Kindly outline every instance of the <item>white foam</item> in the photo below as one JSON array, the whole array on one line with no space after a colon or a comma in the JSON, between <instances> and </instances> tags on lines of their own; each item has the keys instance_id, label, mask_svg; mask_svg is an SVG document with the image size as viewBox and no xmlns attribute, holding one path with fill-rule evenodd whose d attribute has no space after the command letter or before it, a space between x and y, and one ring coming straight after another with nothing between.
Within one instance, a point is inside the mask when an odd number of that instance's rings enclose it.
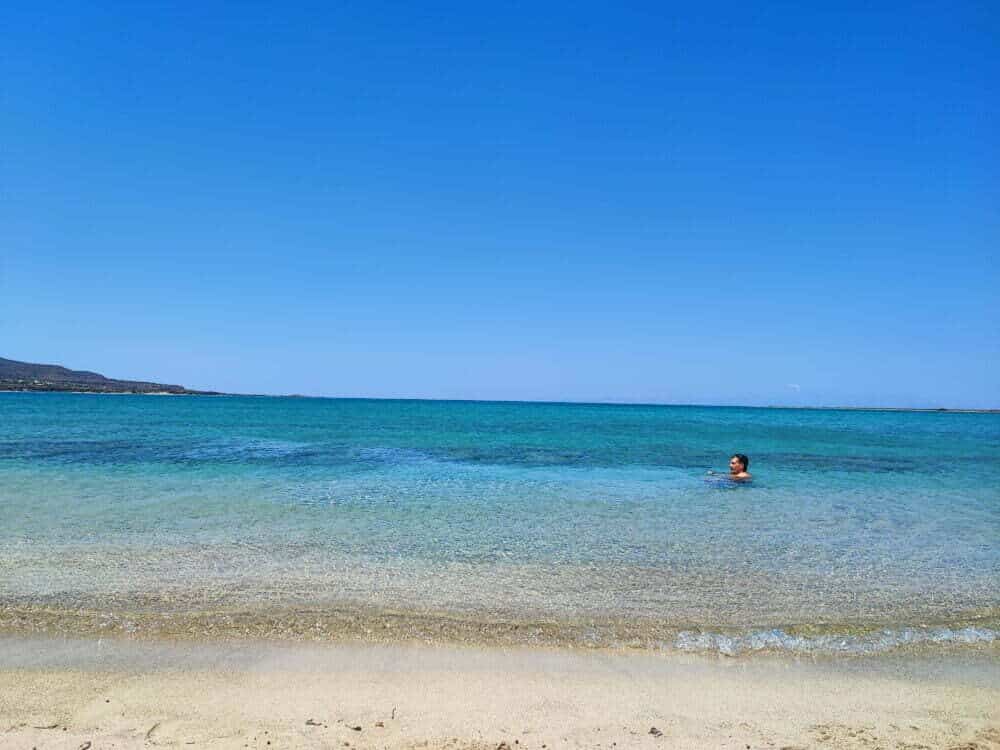
<instances>
[{"instance_id":1,"label":"white foam","mask_svg":"<svg viewBox=\"0 0 1000 750\"><path fill-rule=\"evenodd\" d=\"M671 647L681 650L702 652L713 651L732 656L742 653L770 650L810 653L877 653L908 645L931 643L954 643L958 644L991 643L1000 637L998 631L988 628L965 627L960 629L942 628L905 628L897 630L885 630L863 635L839 635L803 636L791 635L780 629L754 632L742 635L731 635L720 633L692 631L684 631L678 634Z\"/></svg>"}]
</instances>

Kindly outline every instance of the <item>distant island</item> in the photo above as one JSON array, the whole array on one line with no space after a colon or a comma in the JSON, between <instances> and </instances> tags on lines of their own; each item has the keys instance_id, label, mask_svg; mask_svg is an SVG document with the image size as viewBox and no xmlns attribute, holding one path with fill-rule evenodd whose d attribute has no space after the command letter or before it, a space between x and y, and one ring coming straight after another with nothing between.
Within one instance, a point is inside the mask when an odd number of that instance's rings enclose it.
<instances>
[{"instance_id":1,"label":"distant island","mask_svg":"<svg viewBox=\"0 0 1000 750\"><path fill-rule=\"evenodd\" d=\"M80 392L89 393L198 395L224 395L217 392L191 390L179 385L139 381L112 379L94 372L75 370L56 365L29 363L0 358L0 391Z\"/></svg>"}]
</instances>

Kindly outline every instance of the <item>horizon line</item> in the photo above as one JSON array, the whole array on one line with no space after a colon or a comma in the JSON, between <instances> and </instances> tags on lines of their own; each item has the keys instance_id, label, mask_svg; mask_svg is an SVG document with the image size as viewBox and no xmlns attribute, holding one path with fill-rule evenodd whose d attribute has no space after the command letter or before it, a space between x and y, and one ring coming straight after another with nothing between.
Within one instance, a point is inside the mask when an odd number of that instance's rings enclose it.
<instances>
[{"instance_id":1,"label":"horizon line","mask_svg":"<svg viewBox=\"0 0 1000 750\"><path fill-rule=\"evenodd\" d=\"M916 407L828 405L816 406L776 404L760 405L742 404L685 403L677 402L579 400L524 399L431 398L426 397L342 396L331 396L300 394L235 394L223 393L228 396L253 396L279 398L307 398L337 400L406 401L477 403L489 403L612 406L649 406L691 408L730 408L851 411L902 411L925 412L978 413L1000 413L1000 407L993 408L987 407Z\"/></svg>"},{"instance_id":2,"label":"horizon line","mask_svg":"<svg viewBox=\"0 0 1000 750\"><path fill-rule=\"evenodd\" d=\"M443 398L396 396L321 395L289 393L239 393L231 392L169 393L106 392L11 389L0 389L0 393L58 393L76 395L109 395L166 396L179 397L186 396L216 398L222 397L269 398L289 398L331 400L374 401L399 401L457 403L561 405L572 406L619 406L685 408L783 409L788 410L846 411L877 411L935 413L1000 414L1000 407L934 407L825 405L747 404L682 403L676 402L580 400Z\"/></svg>"}]
</instances>

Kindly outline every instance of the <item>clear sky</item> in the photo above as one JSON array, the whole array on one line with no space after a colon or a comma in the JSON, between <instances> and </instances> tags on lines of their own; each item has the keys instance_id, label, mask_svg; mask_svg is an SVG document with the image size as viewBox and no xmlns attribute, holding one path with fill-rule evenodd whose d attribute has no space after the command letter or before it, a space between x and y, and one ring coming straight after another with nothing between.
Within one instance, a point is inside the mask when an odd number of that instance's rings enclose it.
<instances>
[{"instance_id":1,"label":"clear sky","mask_svg":"<svg viewBox=\"0 0 1000 750\"><path fill-rule=\"evenodd\" d=\"M0 26L0 356L229 391L329 395L821 405L1000 407L1000 11L996 2L958 3L627 3L130 3L4 4Z\"/></svg>"}]
</instances>

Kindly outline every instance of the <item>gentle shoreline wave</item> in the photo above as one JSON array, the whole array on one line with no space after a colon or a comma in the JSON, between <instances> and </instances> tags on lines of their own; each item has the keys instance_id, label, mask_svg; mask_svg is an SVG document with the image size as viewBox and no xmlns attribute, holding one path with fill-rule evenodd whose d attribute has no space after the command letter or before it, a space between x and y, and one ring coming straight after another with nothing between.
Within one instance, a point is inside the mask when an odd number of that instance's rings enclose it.
<instances>
[{"instance_id":1,"label":"gentle shoreline wave","mask_svg":"<svg viewBox=\"0 0 1000 750\"><path fill-rule=\"evenodd\" d=\"M713 653L729 656L775 653L806 655L874 655L912 647L994 647L1000 644L1000 611L974 615L945 624L896 625L845 623L804 624L770 628L722 629L652 620L618 619L567 620L539 619L502 619L451 612L389 610L358 606L191 610L180 611L20 603L0 604L0 634L17 635L101 636L161 640L247 640L398 643L419 642L445 645L520 646Z\"/></svg>"},{"instance_id":2,"label":"gentle shoreline wave","mask_svg":"<svg viewBox=\"0 0 1000 750\"><path fill-rule=\"evenodd\" d=\"M751 632L744 635L729 635L720 633L685 631L679 633L673 644L673 648L684 651L703 652L716 652L729 656L766 651L784 651L803 654L845 654L860 655L881 653L908 646L927 645L959 645L992 644L1000 638L1000 632L995 628L969 627L960 628L920 628L908 627L862 635L848 634L830 634L818 636L793 635L779 629Z\"/></svg>"}]
</instances>

